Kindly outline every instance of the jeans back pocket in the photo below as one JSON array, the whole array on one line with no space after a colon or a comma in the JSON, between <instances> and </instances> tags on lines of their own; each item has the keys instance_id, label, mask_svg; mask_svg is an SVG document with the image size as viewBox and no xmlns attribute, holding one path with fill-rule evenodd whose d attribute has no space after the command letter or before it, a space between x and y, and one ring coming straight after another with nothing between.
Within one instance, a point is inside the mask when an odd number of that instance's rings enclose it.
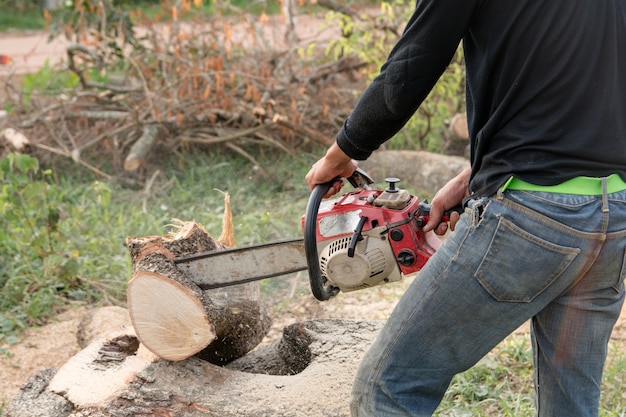
<instances>
[{"instance_id":1,"label":"jeans back pocket","mask_svg":"<svg viewBox=\"0 0 626 417\"><path fill-rule=\"evenodd\" d=\"M483 259L475 273L475 277L484 289L496 300L506 302L530 302L552 284L567 268L581 251L577 248L558 245L538 237L524 230L501 216L488 249Z\"/></svg>"}]
</instances>

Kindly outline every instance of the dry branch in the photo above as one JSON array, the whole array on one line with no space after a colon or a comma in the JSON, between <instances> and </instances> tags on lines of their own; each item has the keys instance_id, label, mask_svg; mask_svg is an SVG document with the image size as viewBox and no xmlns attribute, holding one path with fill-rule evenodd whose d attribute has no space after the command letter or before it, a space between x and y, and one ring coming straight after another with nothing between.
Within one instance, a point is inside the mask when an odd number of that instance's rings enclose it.
<instances>
[{"instance_id":1,"label":"dry branch","mask_svg":"<svg viewBox=\"0 0 626 417\"><path fill-rule=\"evenodd\" d=\"M138 169L143 162L147 160L149 156L154 150L155 145L160 138L160 133L162 132L159 125L154 124L150 124L143 127L142 135L140 137L132 146L124 162L124 171L134 171Z\"/></svg>"},{"instance_id":2,"label":"dry branch","mask_svg":"<svg viewBox=\"0 0 626 417\"><path fill-rule=\"evenodd\" d=\"M17 151L22 151L31 143L29 139L22 133L12 128L6 128L0 131L0 139L10 146L13 149Z\"/></svg>"},{"instance_id":3,"label":"dry branch","mask_svg":"<svg viewBox=\"0 0 626 417\"><path fill-rule=\"evenodd\" d=\"M323 56L324 43L284 44L284 39L269 39L269 24L259 20L214 19L199 25L187 22L166 28L162 25L148 26L142 42L113 54L109 46L111 39L91 33L89 43L69 45L67 68L77 76L81 88L64 92L63 97L53 98L34 94L13 105L31 107L26 118L18 112L11 114L7 125L22 129L28 137L37 138L39 146L31 149L41 159L70 155L90 167L100 166L103 155L109 155L113 162L105 175L112 177L128 174L147 176L151 173L139 169L141 160L150 162L151 156L168 155L184 149L224 146L243 155L249 154L245 147L250 143L270 146L293 155L297 154L296 148L311 143L328 145L355 102L349 89L360 90L365 82L358 75L364 64L353 56L333 61ZM318 52L304 59L293 51L300 47L310 50L311 44ZM90 76L96 72L104 76L104 81L96 81ZM122 75L114 72L121 67L129 68ZM155 134L155 129L168 135ZM158 147L162 152L149 152Z\"/></svg>"}]
</instances>

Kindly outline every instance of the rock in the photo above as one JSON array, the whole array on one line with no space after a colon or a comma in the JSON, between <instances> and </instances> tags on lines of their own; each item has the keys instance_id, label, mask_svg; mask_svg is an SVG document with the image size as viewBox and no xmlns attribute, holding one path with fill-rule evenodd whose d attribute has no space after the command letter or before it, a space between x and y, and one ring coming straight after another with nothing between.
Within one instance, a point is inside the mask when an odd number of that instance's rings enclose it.
<instances>
[{"instance_id":1,"label":"rock","mask_svg":"<svg viewBox=\"0 0 626 417\"><path fill-rule=\"evenodd\" d=\"M400 188L413 188L420 198L431 196L451 179L469 165L469 159L459 156L449 156L423 151L376 151L368 160L358 163L377 183L382 183L386 177L395 177L401 179Z\"/></svg>"}]
</instances>

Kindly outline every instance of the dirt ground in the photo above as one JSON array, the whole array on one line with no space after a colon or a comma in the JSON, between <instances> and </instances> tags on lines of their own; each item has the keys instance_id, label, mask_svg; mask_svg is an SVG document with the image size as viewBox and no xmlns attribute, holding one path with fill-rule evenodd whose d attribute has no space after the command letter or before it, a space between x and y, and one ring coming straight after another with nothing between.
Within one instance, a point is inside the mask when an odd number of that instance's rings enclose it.
<instances>
[{"instance_id":1,"label":"dirt ground","mask_svg":"<svg viewBox=\"0 0 626 417\"><path fill-rule=\"evenodd\" d=\"M0 55L8 56L10 60L8 63L0 65L0 76L7 76L10 74L22 74L34 72L42 68L46 64L52 67L60 63L65 55L65 49L68 43L62 38L56 38L49 42L47 33L39 31L23 32L11 31L9 32L0 33Z\"/></svg>"},{"instance_id":2,"label":"dirt ground","mask_svg":"<svg viewBox=\"0 0 626 417\"><path fill-rule=\"evenodd\" d=\"M292 323L317 318L340 318L385 320L412 279L409 277L400 282L351 293L340 293L337 297L325 302L317 302L308 291L307 282L303 279L295 281L290 291L282 291L278 300L274 299L270 306L274 323L268 335L261 345L266 345L279 339L283 328ZM45 326L27 330L20 343L8 347L9 354L0 357L0 404L7 403L14 397L27 377L38 370L50 367L58 369L79 351L76 335L78 324L88 311L88 307L80 307L65 312L57 317L55 321ZM613 340L626 346L626 307L614 331ZM524 333L528 331L527 326L522 326L516 333Z\"/></svg>"},{"instance_id":3,"label":"dirt ground","mask_svg":"<svg viewBox=\"0 0 626 417\"><path fill-rule=\"evenodd\" d=\"M279 339L284 327L295 322L300 322L316 318L340 318L385 320L410 281L411 277L401 282L352 293L342 293L328 302L317 302L310 293L307 281L302 277L291 282L291 288L279 292L269 300L262 301L269 309L274 323L267 336L259 346L265 346ZM18 392L19 388L29 375L40 369L51 367L58 369L79 351L76 334L80 321L89 312L89 307L80 307L62 313L50 324L37 328L28 329L22 336L22 340L17 344L5 347L9 351L8 355L0 356L0 405L9 402Z\"/></svg>"},{"instance_id":4,"label":"dirt ground","mask_svg":"<svg viewBox=\"0 0 626 417\"><path fill-rule=\"evenodd\" d=\"M0 59L0 79L9 75L33 73L47 65L54 68L66 59L66 47L71 43L61 35L49 40L49 34L44 31L30 31L26 32L14 31L0 32L0 56L8 56L10 62L4 63ZM322 13L318 15L300 14L295 17L295 32L302 45L312 41L319 42L328 40L335 37L339 34L338 29L326 24ZM266 21L258 23L265 40L275 45L282 45L285 40L285 26L278 16L271 16ZM233 36L242 33L241 43L245 42L248 36L245 30L237 31L237 25L233 29ZM371 7L372 13L376 12L378 8Z\"/></svg>"}]
</instances>

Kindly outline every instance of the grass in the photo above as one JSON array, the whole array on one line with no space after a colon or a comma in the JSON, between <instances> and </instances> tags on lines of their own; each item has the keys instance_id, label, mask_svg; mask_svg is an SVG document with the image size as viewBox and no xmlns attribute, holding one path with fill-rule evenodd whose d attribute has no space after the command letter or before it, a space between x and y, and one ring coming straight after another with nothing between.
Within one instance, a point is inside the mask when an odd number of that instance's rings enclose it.
<instances>
[{"instance_id":1,"label":"grass","mask_svg":"<svg viewBox=\"0 0 626 417\"><path fill-rule=\"evenodd\" d=\"M440 417L447 416L477 416L520 417L534 415L534 405L532 379L532 356L527 336L512 335L495 348L491 353L470 369L454 378L436 415Z\"/></svg>"},{"instance_id":2,"label":"grass","mask_svg":"<svg viewBox=\"0 0 626 417\"><path fill-rule=\"evenodd\" d=\"M41 30L46 29L46 22L43 9L36 7L28 7L21 10L7 5L0 5L0 32L10 30ZM164 7L161 3L147 0L139 0L135 1L122 1L117 3L120 10L130 11L141 10L143 15L150 18L155 18L163 14L164 12L169 13L169 9ZM279 4L273 1L259 0L251 2L247 0L236 0L229 3L233 8L242 9L257 15L263 12L270 14L274 14L279 12ZM205 0L200 7L196 7L184 18L207 16L211 16L215 14L215 9L211 2ZM50 14L54 17L58 11L51 11Z\"/></svg>"},{"instance_id":3,"label":"grass","mask_svg":"<svg viewBox=\"0 0 626 417\"><path fill-rule=\"evenodd\" d=\"M259 167L231 153L216 152L208 156L188 155L183 166L164 166L149 192L96 181L84 182L90 175L75 168L66 169L62 167L46 173L40 168L35 175L35 163L27 157L4 159L0 167L0 246L0 342L15 343L22 328L44 323L66 305L73 303L122 303L130 266L124 242L127 236L165 235L172 219L193 220L203 224L216 238L221 232L225 198L218 190L230 193L235 235L238 246L301 235L299 218L304 212L308 196L308 190L303 178L314 157L303 157L289 164L293 159L270 152Z\"/></svg>"},{"instance_id":4,"label":"grass","mask_svg":"<svg viewBox=\"0 0 626 417\"><path fill-rule=\"evenodd\" d=\"M454 378L439 408L434 417L472 417L476 416L493 417L535 417L532 355L528 335L511 335L502 342L475 366ZM626 396L623 391L626 373L626 351L623 344L616 341L611 344L603 378L600 417L626 417Z\"/></svg>"},{"instance_id":5,"label":"grass","mask_svg":"<svg viewBox=\"0 0 626 417\"><path fill-rule=\"evenodd\" d=\"M23 11L17 10L4 6L0 5L0 31L17 30L39 30L45 28L45 19L41 10L27 10Z\"/></svg>"}]
</instances>

